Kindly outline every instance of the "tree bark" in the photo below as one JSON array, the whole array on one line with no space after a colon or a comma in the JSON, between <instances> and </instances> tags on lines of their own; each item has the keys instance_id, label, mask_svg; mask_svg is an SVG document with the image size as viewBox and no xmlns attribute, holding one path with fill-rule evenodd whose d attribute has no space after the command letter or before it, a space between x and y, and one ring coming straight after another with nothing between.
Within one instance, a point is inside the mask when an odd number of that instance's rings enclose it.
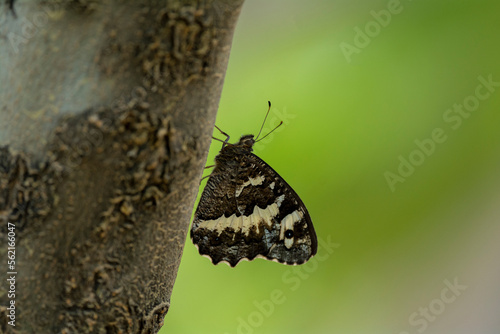
<instances>
[{"instance_id":1,"label":"tree bark","mask_svg":"<svg viewBox=\"0 0 500 334\"><path fill-rule=\"evenodd\" d=\"M14 282L2 279L0 295L0 331L10 333L157 333L170 306L170 297L177 272L202 171L206 159L228 59L233 31L243 0L210 1L110 0L41 0L23 1L2 1L0 12L0 257L4 273L13 272ZM15 244L15 264L9 268L6 263L12 252L6 251L13 239ZM15 301L15 327L8 323L13 320L11 302Z\"/></svg>"}]
</instances>

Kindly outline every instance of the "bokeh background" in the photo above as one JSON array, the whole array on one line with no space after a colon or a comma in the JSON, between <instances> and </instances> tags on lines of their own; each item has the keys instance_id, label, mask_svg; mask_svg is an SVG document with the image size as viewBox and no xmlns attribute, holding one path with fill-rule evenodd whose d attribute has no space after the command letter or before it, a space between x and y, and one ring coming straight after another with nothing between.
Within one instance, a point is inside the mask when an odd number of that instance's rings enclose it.
<instances>
[{"instance_id":1,"label":"bokeh background","mask_svg":"<svg viewBox=\"0 0 500 334\"><path fill-rule=\"evenodd\" d=\"M199 255L188 238L162 333L486 333L500 333L500 30L498 1L426 1L272 0L247 0L239 19L216 124L230 134L233 142L243 134L258 133L270 99L273 105L266 129L282 120L286 124L256 146L256 153L277 170L296 190L308 207L321 242L318 255L304 266L290 267L262 260L240 263L234 270L223 264L215 266ZM213 141L207 164L211 164L221 145Z\"/></svg>"}]
</instances>

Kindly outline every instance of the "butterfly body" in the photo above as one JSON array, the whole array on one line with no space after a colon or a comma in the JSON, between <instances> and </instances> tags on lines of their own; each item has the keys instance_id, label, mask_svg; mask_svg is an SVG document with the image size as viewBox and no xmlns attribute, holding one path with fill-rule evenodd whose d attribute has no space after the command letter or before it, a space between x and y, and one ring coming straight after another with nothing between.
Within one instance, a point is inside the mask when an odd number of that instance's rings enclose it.
<instances>
[{"instance_id":1,"label":"butterfly body","mask_svg":"<svg viewBox=\"0 0 500 334\"><path fill-rule=\"evenodd\" d=\"M309 214L302 201L292 188L267 163L251 152L255 141L253 135L241 136L239 143L232 144L225 141L221 150L215 159L215 167L208 180L196 211L191 231L191 239L197 247L200 254L209 257L214 264L225 262L233 267L242 260L252 260L256 258L263 258L290 265L305 263L317 250L317 238Z\"/></svg>"}]
</instances>

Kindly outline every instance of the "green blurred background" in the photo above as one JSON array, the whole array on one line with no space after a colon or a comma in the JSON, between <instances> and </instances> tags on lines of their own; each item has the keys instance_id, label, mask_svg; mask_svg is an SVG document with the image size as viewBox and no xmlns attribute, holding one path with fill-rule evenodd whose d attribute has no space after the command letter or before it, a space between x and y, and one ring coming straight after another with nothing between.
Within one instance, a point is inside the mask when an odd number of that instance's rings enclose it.
<instances>
[{"instance_id":1,"label":"green blurred background","mask_svg":"<svg viewBox=\"0 0 500 334\"><path fill-rule=\"evenodd\" d=\"M240 263L234 270L223 264L215 266L199 255L188 238L162 333L500 333L500 44L500 3L496 1L400 1L349 1L247 0L239 17L216 124L230 134L233 143L243 134L258 132L270 100L273 105L266 129L282 120L286 124L256 146L256 152L291 184L306 204L321 241L318 255L304 266L290 267L262 260ZM222 145L214 141L206 164L210 164ZM465 104L461 114L456 109ZM432 140L435 131L441 134ZM359 30L369 32L363 37Z\"/></svg>"}]
</instances>

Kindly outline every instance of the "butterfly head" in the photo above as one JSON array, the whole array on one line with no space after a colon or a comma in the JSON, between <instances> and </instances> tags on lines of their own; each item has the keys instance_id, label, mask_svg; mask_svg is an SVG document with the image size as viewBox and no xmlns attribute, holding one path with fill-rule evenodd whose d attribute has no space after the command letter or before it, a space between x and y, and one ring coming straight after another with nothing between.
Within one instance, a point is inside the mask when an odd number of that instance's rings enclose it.
<instances>
[{"instance_id":1,"label":"butterfly head","mask_svg":"<svg viewBox=\"0 0 500 334\"><path fill-rule=\"evenodd\" d=\"M254 135L243 135L237 145L242 146L249 148L252 148L255 143Z\"/></svg>"}]
</instances>

